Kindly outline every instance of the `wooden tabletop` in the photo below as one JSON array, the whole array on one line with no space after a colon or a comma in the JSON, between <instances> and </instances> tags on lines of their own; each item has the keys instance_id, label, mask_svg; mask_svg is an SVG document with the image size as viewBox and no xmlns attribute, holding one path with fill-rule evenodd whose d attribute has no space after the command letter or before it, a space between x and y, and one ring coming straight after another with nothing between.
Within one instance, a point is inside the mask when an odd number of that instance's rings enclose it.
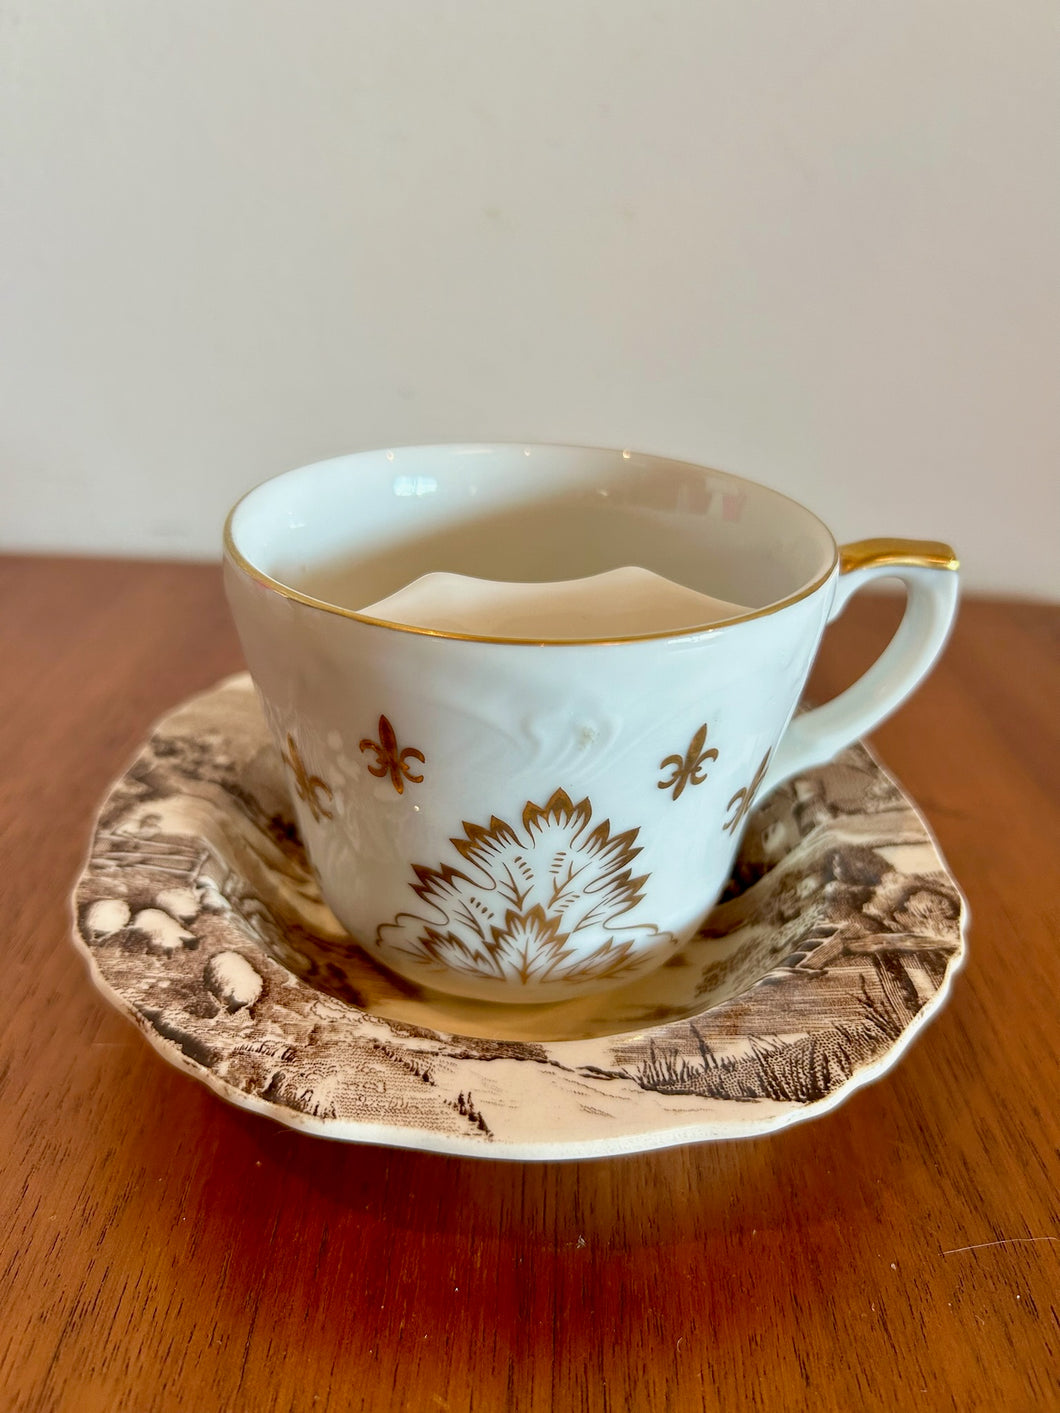
<instances>
[{"instance_id":1,"label":"wooden tabletop","mask_svg":"<svg viewBox=\"0 0 1060 1413\"><path fill-rule=\"evenodd\" d=\"M191 1078L168 1067L96 992L70 939L69 893L82 863L97 802L162 711L242 664L215 567L14 558L0 561L3 898L7 971L0 986L3 1162L0 1166L0 1410L36 1411L270 1410L615 1410L1017 1410L1060 1407L1060 1184L1058 1100L1060 755L1060 611L1044 606L967 599L946 657L929 682L874 738L879 753L924 809L971 904L970 958L948 1006L891 1073L825 1117L766 1138L570 1164L521 1165L340 1144L300 1134L228 1106ZM861 596L829 633L814 686L819 698L877 652L898 615L895 600Z\"/></svg>"}]
</instances>

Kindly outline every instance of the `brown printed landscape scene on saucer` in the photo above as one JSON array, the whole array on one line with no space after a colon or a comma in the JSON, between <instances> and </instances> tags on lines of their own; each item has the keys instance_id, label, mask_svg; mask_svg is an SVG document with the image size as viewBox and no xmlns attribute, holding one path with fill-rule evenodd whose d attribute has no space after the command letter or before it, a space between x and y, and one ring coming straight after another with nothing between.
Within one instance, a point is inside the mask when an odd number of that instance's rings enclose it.
<instances>
[{"instance_id":1,"label":"brown printed landscape scene on saucer","mask_svg":"<svg viewBox=\"0 0 1060 1413\"><path fill-rule=\"evenodd\" d=\"M339 1138L494 1157L537 1158L601 1155L769 1131L831 1107L858 1085L884 1072L943 1000L963 953L963 900L915 806L861 746L780 788L752 815L729 890L699 935L657 972L616 990L543 1007L498 1006L436 994L379 968L349 939L323 903L293 822L289 789L326 811L329 791L291 751L285 763L272 745L250 680L241 675L179 708L164 720L105 802L75 901L78 934L99 985L164 1055L232 1101L303 1129ZM599 867L612 869L611 886L636 890L632 835L608 826ZM706 733L664 763L668 790L693 787L710 764ZM419 758L382 730L365 758L405 784L420 770ZM505 946L518 951L517 929L554 928L530 878L519 910L498 920ZM550 799L527 804L557 817L576 843L607 823L592 818L589 801ZM457 870L430 864L418 876L421 903L446 884L453 910L460 904ZM482 823L458 841L466 859L499 843ZM393 922L413 948L427 946L416 908ZM525 850L536 816L503 825ZM621 938L602 964L621 966Z\"/></svg>"}]
</instances>

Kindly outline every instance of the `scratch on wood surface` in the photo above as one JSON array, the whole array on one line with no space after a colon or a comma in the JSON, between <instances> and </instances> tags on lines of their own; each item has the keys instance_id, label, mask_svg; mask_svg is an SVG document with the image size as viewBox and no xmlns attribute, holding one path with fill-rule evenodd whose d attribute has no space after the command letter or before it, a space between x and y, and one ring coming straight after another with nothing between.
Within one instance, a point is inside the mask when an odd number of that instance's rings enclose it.
<instances>
[{"instance_id":1,"label":"scratch on wood surface","mask_svg":"<svg viewBox=\"0 0 1060 1413\"><path fill-rule=\"evenodd\" d=\"M945 1255L954 1254L993 1247L1014 1244L1031 1244L1041 1242L1058 1242L1060 1238L1053 1236L1046 1235L1041 1236L1018 1238L1006 1238L944 1250L940 1254Z\"/></svg>"}]
</instances>

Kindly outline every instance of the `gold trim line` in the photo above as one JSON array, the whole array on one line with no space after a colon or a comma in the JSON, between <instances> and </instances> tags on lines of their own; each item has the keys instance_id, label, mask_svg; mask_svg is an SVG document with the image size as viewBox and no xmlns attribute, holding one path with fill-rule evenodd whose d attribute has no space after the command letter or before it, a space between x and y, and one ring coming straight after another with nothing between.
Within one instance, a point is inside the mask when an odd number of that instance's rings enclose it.
<instances>
[{"instance_id":1,"label":"gold trim line","mask_svg":"<svg viewBox=\"0 0 1060 1413\"><path fill-rule=\"evenodd\" d=\"M226 525L225 550L234 567L252 581L290 601L364 624L421 636L469 642L544 647L606 646L630 643L678 639L708 632L772 615L808 597L822 587L832 575L839 561L838 548L826 570L796 593L756 610L706 624L650 633L598 638L540 638L505 636L492 636L429 628L371 616L304 594L257 569L234 545Z\"/></svg>"},{"instance_id":2,"label":"gold trim line","mask_svg":"<svg viewBox=\"0 0 1060 1413\"><path fill-rule=\"evenodd\" d=\"M233 533L234 518L242 505L263 486L294 472L282 473L247 491L229 511L224 525L223 540L224 551L234 567L253 582L293 602L365 624L421 636L469 642L544 647L600 646L681 639L769 616L807 598L827 583L840 563L840 551L828 527L808 508L781 492L726 472L719 472L712 468L697 466L702 471L709 470L732 481L767 490L776 498L784 500L817 522L833 546L832 557L824 570L794 593L761 608L710 623L673 630L599 638L536 638L512 636L491 636L434 629L378 618L307 595L271 577L252 563L236 546ZM561 447L557 444L542 444L550 449L608 451L628 457L630 453L604 448ZM659 464L684 464L665 457L650 455L648 459ZM401 449L443 451L452 450L447 446ZM897 540L878 543L913 545L918 542ZM501 450L505 444L482 444ZM350 454L370 457L376 453L363 452ZM297 469L307 471L323 462Z\"/></svg>"}]
</instances>

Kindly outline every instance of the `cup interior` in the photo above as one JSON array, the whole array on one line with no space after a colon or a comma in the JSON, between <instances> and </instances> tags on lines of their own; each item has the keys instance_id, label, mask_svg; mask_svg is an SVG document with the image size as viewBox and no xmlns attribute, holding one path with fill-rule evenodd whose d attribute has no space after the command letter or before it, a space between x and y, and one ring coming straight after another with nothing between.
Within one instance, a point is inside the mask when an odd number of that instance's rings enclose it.
<instances>
[{"instance_id":1,"label":"cup interior","mask_svg":"<svg viewBox=\"0 0 1060 1413\"><path fill-rule=\"evenodd\" d=\"M645 568L693 590L759 611L800 595L832 572L837 550L830 532L813 513L772 489L719 471L635 452L517 444L416 447L348 455L280 475L248 493L231 512L225 538L230 553L251 574L319 605L355 613L428 572L441 571L486 579L529 583L576 579L631 565Z\"/></svg>"}]
</instances>

